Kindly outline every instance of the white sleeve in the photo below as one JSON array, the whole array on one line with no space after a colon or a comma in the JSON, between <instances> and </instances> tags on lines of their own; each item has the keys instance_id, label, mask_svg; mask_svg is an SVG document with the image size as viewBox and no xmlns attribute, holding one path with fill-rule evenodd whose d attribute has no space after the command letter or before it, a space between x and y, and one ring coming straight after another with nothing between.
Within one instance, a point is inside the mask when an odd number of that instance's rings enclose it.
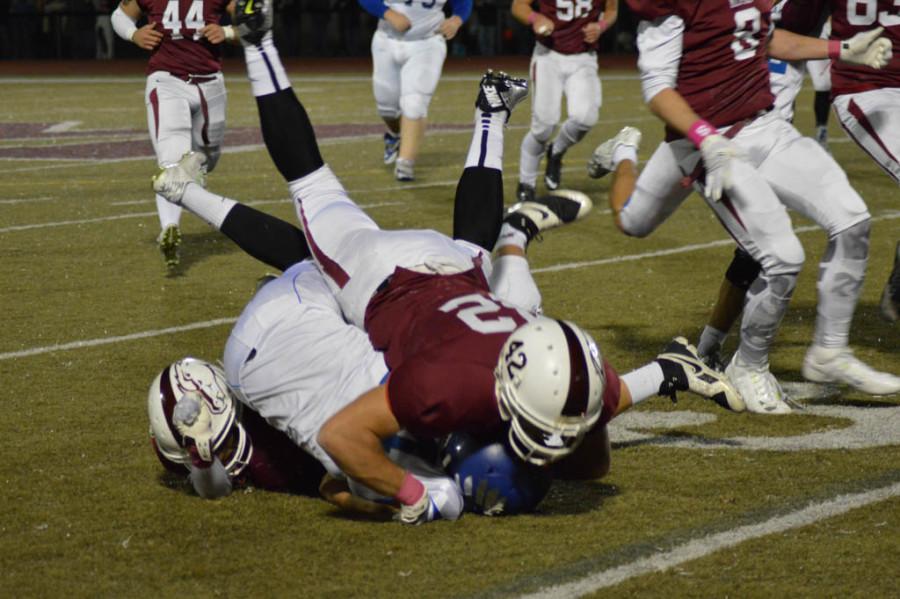
<instances>
[{"instance_id":1,"label":"white sleeve","mask_svg":"<svg viewBox=\"0 0 900 599\"><path fill-rule=\"evenodd\" d=\"M641 21L638 28L637 44L639 51L638 65L641 75L641 82L645 102L649 103L652 98L665 88L675 89L682 52L682 45L684 29L684 22L679 16L671 15L652 21Z\"/></svg>"},{"instance_id":2,"label":"white sleeve","mask_svg":"<svg viewBox=\"0 0 900 599\"><path fill-rule=\"evenodd\" d=\"M190 479L193 486L198 495L205 499L216 499L229 495L232 490L232 485L231 480L225 468L218 458L216 457L210 467L206 468L200 468L190 465Z\"/></svg>"},{"instance_id":3,"label":"white sleeve","mask_svg":"<svg viewBox=\"0 0 900 599\"><path fill-rule=\"evenodd\" d=\"M119 37L129 42L132 42L132 37L137 29L136 22L121 9L121 5L117 7L111 16L112 27Z\"/></svg>"}]
</instances>

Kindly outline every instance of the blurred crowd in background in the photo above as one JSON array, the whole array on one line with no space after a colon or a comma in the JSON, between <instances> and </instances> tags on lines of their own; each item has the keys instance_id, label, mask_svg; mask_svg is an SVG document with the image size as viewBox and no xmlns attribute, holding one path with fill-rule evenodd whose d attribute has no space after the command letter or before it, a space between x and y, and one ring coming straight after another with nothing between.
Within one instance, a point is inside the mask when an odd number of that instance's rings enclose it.
<instances>
[{"instance_id":1,"label":"blurred crowd in background","mask_svg":"<svg viewBox=\"0 0 900 599\"><path fill-rule=\"evenodd\" d=\"M139 57L145 53L120 39L112 31L109 17L119 0L0 0L0 14L3 18L0 28L0 59L102 59ZM282 55L304 57L368 56L370 40L378 20L363 11L356 0L275 0L276 11L275 28L276 43ZM449 56L479 56L531 54L534 38L530 30L516 22L510 14L510 0L475 0L472 15L449 46ZM636 21L623 4L613 31L601 37L601 53L633 53ZM226 48L226 54L240 53L238 48Z\"/></svg>"}]
</instances>

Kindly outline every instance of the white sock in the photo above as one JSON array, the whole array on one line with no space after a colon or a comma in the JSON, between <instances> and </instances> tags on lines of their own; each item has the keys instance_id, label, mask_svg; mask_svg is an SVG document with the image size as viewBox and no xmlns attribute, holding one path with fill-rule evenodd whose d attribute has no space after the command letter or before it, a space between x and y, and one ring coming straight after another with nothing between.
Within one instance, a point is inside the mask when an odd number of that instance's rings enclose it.
<instances>
[{"instance_id":1,"label":"white sock","mask_svg":"<svg viewBox=\"0 0 900 599\"><path fill-rule=\"evenodd\" d=\"M474 166L492 168L502 171L504 132L506 124L506 112L490 113L483 112L476 107L475 112L475 128L466 161L465 168Z\"/></svg>"},{"instance_id":2,"label":"white sock","mask_svg":"<svg viewBox=\"0 0 900 599\"><path fill-rule=\"evenodd\" d=\"M701 334L697 347L698 352L701 357L707 356L721 350L728 333L727 331L723 331L706 324Z\"/></svg>"},{"instance_id":3,"label":"white sock","mask_svg":"<svg viewBox=\"0 0 900 599\"><path fill-rule=\"evenodd\" d=\"M520 159L519 182L535 187L540 163L545 151L545 144L536 139L530 131L523 139L520 151Z\"/></svg>"},{"instance_id":4,"label":"white sock","mask_svg":"<svg viewBox=\"0 0 900 599\"><path fill-rule=\"evenodd\" d=\"M552 154L555 156L565 153L571 146L579 142L587 133L589 129L571 119L567 119L560 128L556 138L552 141Z\"/></svg>"},{"instance_id":5,"label":"white sock","mask_svg":"<svg viewBox=\"0 0 900 599\"><path fill-rule=\"evenodd\" d=\"M272 94L284 89L289 89L291 85L274 44L271 35L267 34L263 39L259 46L251 45L244 46L245 61L254 97Z\"/></svg>"},{"instance_id":6,"label":"white sock","mask_svg":"<svg viewBox=\"0 0 900 599\"><path fill-rule=\"evenodd\" d=\"M535 314L541 314L541 294L532 277L527 259L523 256L513 255L504 255L496 258L493 262L490 284L492 292L505 301Z\"/></svg>"},{"instance_id":7,"label":"white sock","mask_svg":"<svg viewBox=\"0 0 900 599\"><path fill-rule=\"evenodd\" d=\"M501 248L499 247L510 245L525 250L528 243L528 238L523 232L507 223L503 223L495 246L495 250Z\"/></svg>"},{"instance_id":8,"label":"white sock","mask_svg":"<svg viewBox=\"0 0 900 599\"><path fill-rule=\"evenodd\" d=\"M182 212L182 208L175 204L170 203L161 196L157 194L155 198L161 229L165 229L169 226L178 226L180 222L180 217Z\"/></svg>"},{"instance_id":9,"label":"white sock","mask_svg":"<svg viewBox=\"0 0 900 599\"><path fill-rule=\"evenodd\" d=\"M658 363L654 361L633 371L627 373L621 376L621 380L625 382L630 392L632 399L632 403L635 405L645 400L658 395L660 388L664 381L664 377L662 369Z\"/></svg>"},{"instance_id":10,"label":"white sock","mask_svg":"<svg viewBox=\"0 0 900 599\"><path fill-rule=\"evenodd\" d=\"M196 183L189 183L186 187L182 199L182 205L215 228L219 230L226 217L237 202L231 199L211 193Z\"/></svg>"},{"instance_id":11,"label":"white sock","mask_svg":"<svg viewBox=\"0 0 900 599\"><path fill-rule=\"evenodd\" d=\"M615 166L616 166L623 160L632 160L636 165L638 161L636 149L632 146L624 145L619 145L614 148L612 159Z\"/></svg>"}]
</instances>

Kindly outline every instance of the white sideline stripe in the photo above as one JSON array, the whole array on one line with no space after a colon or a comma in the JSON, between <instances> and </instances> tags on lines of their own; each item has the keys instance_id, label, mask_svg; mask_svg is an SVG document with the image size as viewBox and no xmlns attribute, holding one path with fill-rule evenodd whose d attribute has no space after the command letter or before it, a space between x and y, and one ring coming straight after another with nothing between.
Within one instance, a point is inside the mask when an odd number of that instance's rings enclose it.
<instances>
[{"instance_id":1,"label":"white sideline stripe","mask_svg":"<svg viewBox=\"0 0 900 599\"><path fill-rule=\"evenodd\" d=\"M7 205L23 203L30 203L50 201L55 197L45 196L44 197L28 198L4 199L0 199L0 204Z\"/></svg>"},{"instance_id":2,"label":"white sideline stripe","mask_svg":"<svg viewBox=\"0 0 900 599\"><path fill-rule=\"evenodd\" d=\"M145 212L133 213L88 219L62 221L25 225L20 225L3 228L0 228L0 233L12 232L70 225L93 224L111 221L136 218L144 218L157 216L157 212ZM379 202L368 204L359 204L360 207L366 209L387 206L402 205L406 202ZM253 206L268 204L273 204L285 202L287 200L270 200L246 203L246 205Z\"/></svg>"},{"instance_id":3,"label":"white sideline stripe","mask_svg":"<svg viewBox=\"0 0 900 599\"><path fill-rule=\"evenodd\" d=\"M0 77L0 85L31 84L99 84L141 83L146 81L146 77L34 77ZM292 76L288 77L292 82L339 83L371 83L371 75L338 75L325 77L321 76ZM440 81L465 82L477 82L481 75L473 74L471 75L443 75ZM636 72L616 74L601 73L601 78L605 80L637 80L640 76ZM227 83L232 82L235 78L228 76ZM318 91L302 89L298 92ZM243 78L237 78L237 82L243 82Z\"/></svg>"},{"instance_id":4,"label":"white sideline stripe","mask_svg":"<svg viewBox=\"0 0 900 599\"><path fill-rule=\"evenodd\" d=\"M162 329L141 332L118 336L77 341L68 343L11 352L0 353L0 360L4 360L31 356L59 351L104 345L121 342L147 338L199 329L208 328L236 322L237 318L221 318L218 319Z\"/></svg>"},{"instance_id":5,"label":"white sideline stripe","mask_svg":"<svg viewBox=\"0 0 900 599\"><path fill-rule=\"evenodd\" d=\"M594 573L571 583L542 588L537 593L521 596L530 599L555 599L580 597L604 588L612 587L637 576L661 572L689 561L701 558L721 550L737 546L743 542L806 526L847 513L852 510L900 496L900 482L862 493L840 495L824 502L812 504L802 509L755 524L743 526L709 536L691 540L670 550L643 558L624 565Z\"/></svg>"}]
</instances>

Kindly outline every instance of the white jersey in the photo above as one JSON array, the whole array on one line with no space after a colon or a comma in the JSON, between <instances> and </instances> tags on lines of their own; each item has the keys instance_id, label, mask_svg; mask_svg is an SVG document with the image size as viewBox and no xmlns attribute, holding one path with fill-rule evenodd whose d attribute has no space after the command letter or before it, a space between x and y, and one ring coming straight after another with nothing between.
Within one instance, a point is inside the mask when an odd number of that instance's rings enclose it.
<instances>
[{"instance_id":1,"label":"white jersey","mask_svg":"<svg viewBox=\"0 0 900 599\"><path fill-rule=\"evenodd\" d=\"M247 305L233 329L225 347L224 364L227 381L242 400L319 461L334 475L341 475L340 470L319 445L316 438L321 427L332 415L370 389L379 385L388 372L382 355L374 350L363 331L346 323L336 301L319 270L313 262L306 261L294 265L275 280L265 285Z\"/></svg>"},{"instance_id":2,"label":"white jersey","mask_svg":"<svg viewBox=\"0 0 900 599\"><path fill-rule=\"evenodd\" d=\"M438 34L438 29L445 18L443 10L446 0L411 0L387 0L383 3L388 9L402 14L408 18L411 24L410 28L404 32L399 32L385 20L381 19L378 24L378 30L394 39L405 41L421 40Z\"/></svg>"}]
</instances>

